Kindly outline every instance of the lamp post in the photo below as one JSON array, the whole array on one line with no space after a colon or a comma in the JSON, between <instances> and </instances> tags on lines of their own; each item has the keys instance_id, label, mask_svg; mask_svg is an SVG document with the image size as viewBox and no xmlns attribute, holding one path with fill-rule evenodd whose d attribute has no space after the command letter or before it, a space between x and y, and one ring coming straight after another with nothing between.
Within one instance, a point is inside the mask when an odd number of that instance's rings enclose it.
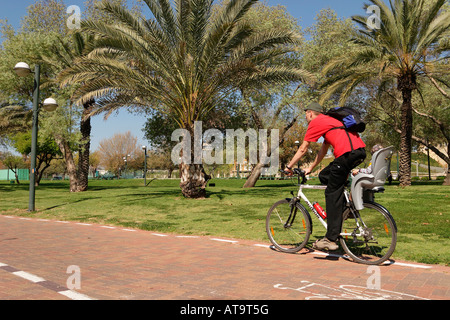
<instances>
[{"instance_id":1,"label":"lamp post","mask_svg":"<svg viewBox=\"0 0 450 320\"><path fill-rule=\"evenodd\" d=\"M36 162L37 145L38 123L39 106L40 84L40 64L35 65L34 77L33 104L32 138L31 150L30 169L29 202L29 206L28 211L32 212L35 211L35 184ZM29 65L23 62L18 62L14 68L14 70L18 76L25 77L33 73ZM48 111L54 111L58 106L55 100L51 98L47 98L43 104L43 108Z\"/></svg>"},{"instance_id":2,"label":"lamp post","mask_svg":"<svg viewBox=\"0 0 450 320\"><path fill-rule=\"evenodd\" d=\"M147 165L147 148L146 146L142 146L142 148L144 151L144 186L147 186L146 181Z\"/></svg>"},{"instance_id":3,"label":"lamp post","mask_svg":"<svg viewBox=\"0 0 450 320\"><path fill-rule=\"evenodd\" d=\"M125 180L126 178L127 165L128 161L127 162L128 157L132 157L130 156L132 155L128 154L123 157L124 163L124 173L123 173L125 176Z\"/></svg>"}]
</instances>

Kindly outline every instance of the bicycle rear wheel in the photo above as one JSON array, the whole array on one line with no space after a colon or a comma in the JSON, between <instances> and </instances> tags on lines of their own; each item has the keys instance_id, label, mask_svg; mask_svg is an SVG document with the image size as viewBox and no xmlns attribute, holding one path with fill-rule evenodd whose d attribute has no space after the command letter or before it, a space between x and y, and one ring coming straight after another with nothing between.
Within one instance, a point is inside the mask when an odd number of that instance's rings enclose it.
<instances>
[{"instance_id":1,"label":"bicycle rear wheel","mask_svg":"<svg viewBox=\"0 0 450 320\"><path fill-rule=\"evenodd\" d=\"M364 203L364 210L352 212L349 208L344 212L340 242L344 250L355 262L371 265L378 265L389 259L395 249L397 240L397 228L394 220L390 213L382 206L376 203Z\"/></svg>"},{"instance_id":2,"label":"bicycle rear wheel","mask_svg":"<svg viewBox=\"0 0 450 320\"><path fill-rule=\"evenodd\" d=\"M311 232L311 219L309 214L305 207L298 202L292 207L289 200L285 199L277 202L272 206L268 212L266 220L266 232L272 244L280 251L288 253L294 253L299 251L308 243Z\"/></svg>"}]
</instances>

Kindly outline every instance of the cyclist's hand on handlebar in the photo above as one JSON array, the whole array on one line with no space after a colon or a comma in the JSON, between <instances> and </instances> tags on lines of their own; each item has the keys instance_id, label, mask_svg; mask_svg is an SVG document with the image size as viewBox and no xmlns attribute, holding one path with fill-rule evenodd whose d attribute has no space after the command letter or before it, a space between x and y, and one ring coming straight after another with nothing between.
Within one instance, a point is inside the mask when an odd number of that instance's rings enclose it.
<instances>
[{"instance_id":1,"label":"cyclist's hand on handlebar","mask_svg":"<svg viewBox=\"0 0 450 320\"><path fill-rule=\"evenodd\" d=\"M293 174L293 173L292 169L291 169L287 167L283 170L284 172L287 176L292 176Z\"/></svg>"},{"instance_id":2,"label":"cyclist's hand on handlebar","mask_svg":"<svg viewBox=\"0 0 450 320\"><path fill-rule=\"evenodd\" d=\"M310 174L312 172L313 168L307 168L303 170L305 171L304 172L305 176Z\"/></svg>"}]
</instances>

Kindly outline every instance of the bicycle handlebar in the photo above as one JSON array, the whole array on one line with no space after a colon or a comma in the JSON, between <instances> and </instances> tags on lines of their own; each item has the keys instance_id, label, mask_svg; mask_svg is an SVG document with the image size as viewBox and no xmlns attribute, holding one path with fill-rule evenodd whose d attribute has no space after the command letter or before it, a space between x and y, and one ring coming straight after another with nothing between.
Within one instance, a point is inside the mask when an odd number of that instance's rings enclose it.
<instances>
[{"instance_id":1,"label":"bicycle handlebar","mask_svg":"<svg viewBox=\"0 0 450 320\"><path fill-rule=\"evenodd\" d=\"M306 176L305 171L299 168L293 168L292 170L294 174L298 175L299 179L301 176L302 180L300 184L306 184L307 180ZM283 174L287 174L287 172L283 170L280 169L279 171Z\"/></svg>"}]
</instances>

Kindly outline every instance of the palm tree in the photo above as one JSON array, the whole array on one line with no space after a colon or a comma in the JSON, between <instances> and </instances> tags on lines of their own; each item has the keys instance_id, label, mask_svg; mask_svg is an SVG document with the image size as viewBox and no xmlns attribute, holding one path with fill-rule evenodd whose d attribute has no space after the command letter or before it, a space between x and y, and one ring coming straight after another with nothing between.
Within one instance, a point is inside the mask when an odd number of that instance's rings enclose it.
<instances>
[{"instance_id":1,"label":"palm tree","mask_svg":"<svg viewBox=\"0 0 450 320\"><path fill-rule=\"evenodd\" d=\"M91 133L91 120L90 115L94 101L90 100L83 103L83 111L81 116L80 127L81 138L78 149L79 153L78 168L76 168L71 148L69 146L69 141L61 137L57 137L58 144L64 152L65 159L71 182L70 192L82 192L88 190L89 161ZM94 40L90 35L83 35L78 32L74 32L69 40L58 37L54 45L50 49L41 56L41 60L55 68L59 72L73 65L76 59L86 54L86 49L87 45ZM46 85L60 85L58 77L54 79L50 79Z\"/></svg>"},{"instance_id":2,"label":"palm tree","mask_svg":"<svg viewBox=\"0 0 450 320\"><path fill-rule=\"evenodd\" d=\"M83 103L92 99L96 99L96 108L91 114L104 113L108 115L119 108L152 108L171 116L181 128L188 130L193 138L194 122L202 119L213 109L216 104L238 88L259 87L269 84L300 80L311 77L309 73L281 62L277 58L295 51L300 38L296 32L272 31L256 32L242 19L248 11L258 0L231 0L213 14L213 0L175 0L172 8L170 0L144 0L155 18L148 20L130 12L121 6L112 4L105 0L98 5L101 10L110 14L114 23L105 23L101 21L82 21L82 30L97 36L98 41L87 57L81 59L64 74L67 83L82 83L78 92L79 101ZM187 197L197 198L205 196L206 179L202 164L181 163L181 192Z\"/></svg>"},{"instance_id":3,"label":"palm tree","mask_svg":"<svg viewBox=\"0 0 450 320\"><path fill-rule=\"evenodd\" d=\"M10 105L6 102L0 101L0 136L18 132L29 129L31 120L32 114L31 110L25 106L19 105Z\"/></svg>"},{"instance_id":4,"label":"palm tree","mask_svg":"<svg viewBox=\"0 0 450 320\"><path fill-rule=\"evenodd\" d=\"M441 12L446 0L389 0L390 7L381 0L369 0L380 9L379 28L370 29L367 23L367 17L361 16L355 16L351 19L359 25L359 29L353 31L351 41L356 44L356 49L353 53L334 59L323 68L323 73L328 77L322 86L327 89L321 98L321 103L336 93L340 93L340 104L344 104L354 89L360 85L370 81L376 81L380 92L384 89L395 84L397 89L402 95L401 116L400 172L400 185L406 186L411 184L411 155L412 119L412 97L413 91L418 89L420 79L431 79L445 83L443 75L448 74L448 69L443 69L441 63L443 59L448 59L449 41L444 39L448 34L450 23L450 12Z\"/></svg>"}]
</instances>

